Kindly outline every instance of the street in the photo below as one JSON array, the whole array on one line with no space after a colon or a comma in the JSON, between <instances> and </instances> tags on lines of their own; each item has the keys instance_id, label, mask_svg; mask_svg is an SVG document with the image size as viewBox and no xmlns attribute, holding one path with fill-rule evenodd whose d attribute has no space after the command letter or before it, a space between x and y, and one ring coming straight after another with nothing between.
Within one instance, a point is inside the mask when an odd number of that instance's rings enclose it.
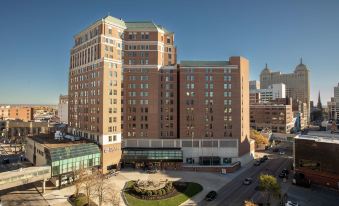
<instances>
[{"instance_id":1,"label":"street","mask_svg":"<svg viewBox=\"0 0 339 206\"><path fill-rule=\"evenodd\" d=\"M253 166L249 168L227 184L217 191L218 195L214 201L208 202L204 200L197 205L206 206L243 206L245 200L251 200L256 203L265 203L266 201L261 192L257 188L259 183L258 179L261 173L272 175L276 177L281 187L281 194L286 194L288 199L298 203L303 206L334 206L338 205L339 199L339 195L338 191L334 191L329 189L316 186L312 186L311 188L305 188L293 185L292 186L293 171L290 171L289 176L286 182L283 182L281 178L278 177L279 173L285 168L290 170L293 161L292 154L292 148L290 143L281 143L278 147L283 149L286 154L282 155L278 153L269 152L267 154L270 159L258 166ZM243 185L243 180L250 176L253 180L252 184L248 185ZM275 199L274 205L279 205L279 200ZM265 153L259 154L264 156Z\"/></svg>"},{"instance_id":2,"label":"street","mask_svg":"<svg viewBox=\"0 0 339 206\"><path fill-rule=\"evenodd\" d=\"M243 173L227 184L218 191L218 196L216 200L209 202L203 201L199 203L199 205L214 206L220 205L235 206L243 206L244 200L249 200L253 199L256 202L264 202L264 200L260 193L256 188L258 185L258 178L262 173L269 174L276 176L278 176L282 169L286 168L290 168L293 159L286 157L280 157L276 155L269 156L270 159L258 166L254 166ZM253 183L249 185L243 185L242 183L246 177L250 177L253 179Z\"/></svg>"}]
</instances>

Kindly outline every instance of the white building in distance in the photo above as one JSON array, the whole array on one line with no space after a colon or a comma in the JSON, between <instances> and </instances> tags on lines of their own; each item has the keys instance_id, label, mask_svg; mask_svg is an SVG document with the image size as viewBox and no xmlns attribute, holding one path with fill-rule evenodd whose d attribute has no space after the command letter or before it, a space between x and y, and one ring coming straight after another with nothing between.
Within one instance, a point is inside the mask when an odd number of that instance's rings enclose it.
<instances>
[{"instance_id":1,"label":"white building in distance","mask_svg":"<svg viewBox=\"0 0 339 206\"><path fill-rule=\"evenodd\" d=\"M251 98L250 98L252 102L250 103L264 103L269 102L278 98L286 98L286 85L282 83L278 84L273 84L268 87L269 88L263 89L252 89L250 90L250 94Z\"/></svg>"},{"instance_id":2,"label":"white building in distance","mask_svg":"<svg viewBox=\"0 0 339 206\"><path fill-rule=\"evenodd\" d=\"M60 120L61 124L62 123L68 124L68 95L60 95L59 99L58 108L58 116Z\"/></svg>"}]
</instances>

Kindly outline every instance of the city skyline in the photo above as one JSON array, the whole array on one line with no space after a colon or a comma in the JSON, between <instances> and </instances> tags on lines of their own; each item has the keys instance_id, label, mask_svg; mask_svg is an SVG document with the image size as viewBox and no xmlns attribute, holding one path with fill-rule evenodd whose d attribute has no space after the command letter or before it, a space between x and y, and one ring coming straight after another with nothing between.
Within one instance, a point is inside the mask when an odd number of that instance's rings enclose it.
<instances>
[{"instance_id":1,"label":"city skyline","mask_svg":"<svg viewBox=\"0 0 339 206\"><path fill-rule=\"evenodd\" d=\"M181 2L177 1L163 8L152 1L141 3L136 1L127 3L103 1L95 5L89 1L83 1L80 7L77 1L69 2L64 1L46 3L39 1L28 2L10 2L2 3L1 12L1 25L6 28L0 35L2 44L5 48L0 53L3 58L0 64L0 70L4 77L1 82L0 103L37 104L56 104L60 94L66 94L69 64L69 50L73 45L73 39L69 37L75 35L90 23L102 18L108 14L131 21L138 19L151 20L157 23L167 25L168 29L176 33L176 44L179 49L178 56L178 61L189 59L223 60L228 56L241 55L250 60L251 79L259 79L259 75L266 63L272 70L287 73L293 72L301 57L310 70L311 86L311 100L316 101L319 89L321 91L323 105L333 96L333 87L337 85L338 68L339 62L336 50L339 45L335 38L339 33L339 29L332 27L339 19L339 14L335 13L337 2L319 5L315 1L299 2L288 1L276 3L265 1L257 3L246 1L240 1L244 4L239 11L235 9L241 4L234 1L225 2L217 1L212 5L200 0L193 5L191 1ZM188 16L186 12L188 8L192 10ZM72 10L78 9L77 16ZM17 10L15 15L9 11ZM210 23L218 20L218 24ZM194 32L193 38L189 32ZM214 38L203 38L209 36Z\"/></svg>"}]
</instances>

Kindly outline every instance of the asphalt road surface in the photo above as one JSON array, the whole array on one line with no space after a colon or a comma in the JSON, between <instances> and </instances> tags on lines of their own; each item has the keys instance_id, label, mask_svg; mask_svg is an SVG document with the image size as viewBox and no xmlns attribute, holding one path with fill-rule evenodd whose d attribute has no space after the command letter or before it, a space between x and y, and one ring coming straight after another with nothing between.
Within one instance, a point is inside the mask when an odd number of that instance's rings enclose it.
<instances>
[{"instance_id":1,"label":"asphalt road surface","mask_svg":"<svg viewBox=\"0 0 339 206\"><path fill-rule=\"evenodd\" d=\"M289 156L276 154L272 154L268 156L270 159L263 163L259 166L253 166L246 171L245 171L229 183L227 184L218 191L218 195L215 200L210 202L202 201L197 205L206 206L243 206L245 200L250 200L252 199L256 202L265 202L260 192L256 188L258 185L258 177L263 173L273 175L277 177L281 171L285 168L290 169L291 163L292 165L292 160ZM252 184L248 185L243 185L242 183L246 177L251 177L253 180Z\"/></svg>"}]
</instances>

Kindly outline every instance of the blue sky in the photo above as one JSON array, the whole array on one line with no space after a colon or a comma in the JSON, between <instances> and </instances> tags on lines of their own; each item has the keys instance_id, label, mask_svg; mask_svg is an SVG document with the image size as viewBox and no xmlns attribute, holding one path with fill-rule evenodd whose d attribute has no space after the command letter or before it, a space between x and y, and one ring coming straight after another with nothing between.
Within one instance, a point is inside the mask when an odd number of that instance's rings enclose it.
<instances>
[{"instance_id":1,"label":"blue sky","mask_svg":"<svg viewBox=\"0 0 339 206\"><path fill-rule=\"evenodd\" d=\"M249 59L251 67L251 79L258 79L260 73L266 62L272 70L279 70L283 72L292 72L299 62L299 58L303 56L303 61L311 71L311 99L316 99L319 89L322 94L322 102L325 104L333 94L333 88L339 81L339 1L331 0L324 1L302 0L297 1L293 0L276 1L268 0L246 0L223 1L173 0L164 2L155 0L142 0L114 1L110 0L48 1L27 0L23 1L11 0L1 0L0 5L0 103L57 103L59 94L67 93L68 81L69 51L73 44L73 36L90 24L108 14L128 21L141 20L152 20L175 32L175 39L178 50L178 59L224 60L233 55L240 55Z\"/></svg>"}]
</instances>

